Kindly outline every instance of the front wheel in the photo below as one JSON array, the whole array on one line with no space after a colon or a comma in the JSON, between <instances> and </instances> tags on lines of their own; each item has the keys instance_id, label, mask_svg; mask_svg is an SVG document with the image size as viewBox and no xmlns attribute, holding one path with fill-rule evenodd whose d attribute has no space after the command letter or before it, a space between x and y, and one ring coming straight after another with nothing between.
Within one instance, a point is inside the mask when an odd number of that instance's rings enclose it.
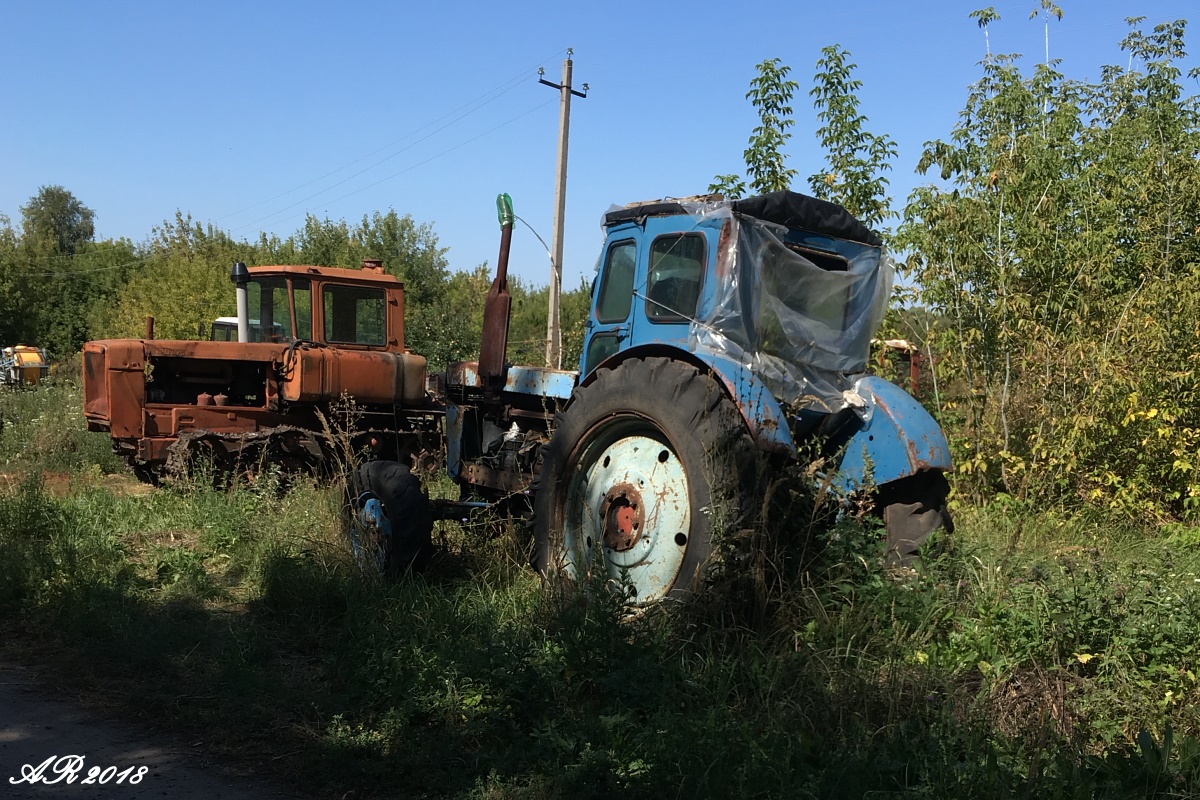
<instances>
[{"instance_id":1,"label":"front wheel","mask_svg":"<svg viewBox=\"0 0 1200 800\"><path fill-rule=\"evenodd\" d=\"M374 461L359 465L348 480L345 512L349 542L356 561L364 572L386 578L399 577L410 570L421 568L432 552L431 536L433 524L431 503L422 489L419 479L404 465L391 461Z\"/></svg>"},{"instance_id":2,"label":"front wheel","mask_svg":"<svg viewBox=\"0 0 1200 800\"><path fill-rule=\"evenodd\" d=\"M718 534L743 528L755 503L756 451L739 411L716 381L689 364L664 358L630 359L611 370L602 368L592 383L577 390L568 406L556 419L557 426L545 453L538 490L534 500L535 565L543 575L579 584L597 576L618 589L634 604L643 605L686 594L693 586Z\"/></svg>"}]
</instances>

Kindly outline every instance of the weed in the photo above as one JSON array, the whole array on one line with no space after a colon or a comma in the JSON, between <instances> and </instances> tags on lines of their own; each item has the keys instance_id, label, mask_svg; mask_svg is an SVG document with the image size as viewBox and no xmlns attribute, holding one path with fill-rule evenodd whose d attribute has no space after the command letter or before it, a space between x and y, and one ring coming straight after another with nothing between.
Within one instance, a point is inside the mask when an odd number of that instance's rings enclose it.
<instances>
[{"instance_id":1,"label":"weed","mask_svg":"<svg viewBox=\"0 0 1200 800\"><path fill-rule=\"evenodd\" d=\"M21 463L33 468L0 501L0 620L9 647L18 640L48 647L74 686L113 698L128 710L190 731L226 757L276 765L317 794L480 798L627 797L1047 797L1187 796L1200 789L1200 667L1194 633L1200 626L1200 557L1175 536L1155 538L1138 528L1037 510L1012 499L960 511L955 538L935 544L915 571L887 567L882 531L857 514L838 513L796 484L775 484L758 529L748 527L728 564L750 565L745 583L728 572L699 603L656 607L631 617L615 594L601 590L565 596L546 591L524 564L523 542L499 520L477 522L495 535L441 522L441 554L425 573L395 585L363 579L338 536L342 490L299 483L285 489L264 481L216 490L203 480L138 495L106 489L86 463L65 492L40 478L31 451L20 450Z\"/></svg>"}]
</instances>

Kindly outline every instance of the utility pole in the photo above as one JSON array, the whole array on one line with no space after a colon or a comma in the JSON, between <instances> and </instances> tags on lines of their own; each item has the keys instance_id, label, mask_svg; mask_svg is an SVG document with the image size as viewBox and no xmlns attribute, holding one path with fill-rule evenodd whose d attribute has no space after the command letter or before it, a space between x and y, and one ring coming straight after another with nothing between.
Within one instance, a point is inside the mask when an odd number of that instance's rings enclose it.
<instances>
[{"instance_id":1,"label":"utility pole","mask_svg":"<svg viewBox=\"0 0 1200 800\"><path fill-rule=\"evenodd\" d=\"M583 93L572 89L572 61L573 49L567 48L567 57L564 61L562 83L556 84L544 79L544 69L538 68L539 83L558 89L561 95L560 130L554 223L552 271L549 295L546 359L546 366L560 370L562 361L560 313L560 304L563 258L563 238L566 192L570 107L572 94L584 99L589 88L587 83L583 84Z\"/></svg>"}]
</instances>

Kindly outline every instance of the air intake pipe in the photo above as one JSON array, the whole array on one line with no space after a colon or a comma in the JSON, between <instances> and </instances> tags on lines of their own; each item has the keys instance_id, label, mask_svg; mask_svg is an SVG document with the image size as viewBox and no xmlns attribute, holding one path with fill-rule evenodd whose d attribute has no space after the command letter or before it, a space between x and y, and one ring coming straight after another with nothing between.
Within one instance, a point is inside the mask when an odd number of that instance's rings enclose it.
<instances>
[{"instance_id":1,"label":"air intake pipe","mask_svg":"<svg viewBox=\"0 0 1200 800\"><path fill-rule=\"evenodd\" d=\"M250 280L250 275L244 262L236 262L233 266L230 277L236 288L237 316L238 342L245 343L250 341L250 329L248 303L248 284Z\"/></svg>"},{"instance_id":2,"label":"air intake pipe","mask_svg":"<svg viewBox=\"0 0 1200 800\"><path fill-rule=\"evenodd\" d=\"M507 274L513 227L515 217L511 198L506 193L497 196L497 211L501 229L501 242L496 275L486 299L483 320L479 367L479 374L488 387L494 387L504 375L505 360L510 318L511 298L507 282Z\"/></svg>"},{"instance_id":3,"label":"air intake pipe","mask_svg":"<svg viewBox=\"0 0 1200 800\"><path fill-rule=\"evenodd\" d=\"M238 342L250 342L250 272L241 260L233 265L233 271L229 273L229 278L238 290Z\"/></svg>"}]
</instances>

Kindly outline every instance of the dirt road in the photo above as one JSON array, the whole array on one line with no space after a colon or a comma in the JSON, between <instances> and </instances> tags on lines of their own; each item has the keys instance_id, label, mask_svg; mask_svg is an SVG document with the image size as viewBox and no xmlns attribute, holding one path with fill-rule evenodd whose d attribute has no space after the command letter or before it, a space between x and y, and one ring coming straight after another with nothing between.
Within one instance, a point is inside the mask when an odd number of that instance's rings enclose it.
<instances>
[{"instance_id":1,"label":"dirt road","mask_svg":"<svg viewBox=\"0 0 1200 800\"><path fill-rule=\"evenodd\" d=\"M47 696L26 669L0 664L0 797L24 800L28 798L157 798L246 800L287 796L262 783L223 776L205 763L201 754L175 742L171 742L126 725L99 720L69 703ZM23 775L30 776L49 758L75 755L84 757L76 779L71 784L65 779L49 786L45 782L59 777L54 767L69 771L77 762L62 758L45 767L38 782L21 781ZM94 784L83 784L95 766ZM124 781L117 785L116 778L124 773ZM129 784L140 773L138 783Z\"/></svg>"}]
</instances>

